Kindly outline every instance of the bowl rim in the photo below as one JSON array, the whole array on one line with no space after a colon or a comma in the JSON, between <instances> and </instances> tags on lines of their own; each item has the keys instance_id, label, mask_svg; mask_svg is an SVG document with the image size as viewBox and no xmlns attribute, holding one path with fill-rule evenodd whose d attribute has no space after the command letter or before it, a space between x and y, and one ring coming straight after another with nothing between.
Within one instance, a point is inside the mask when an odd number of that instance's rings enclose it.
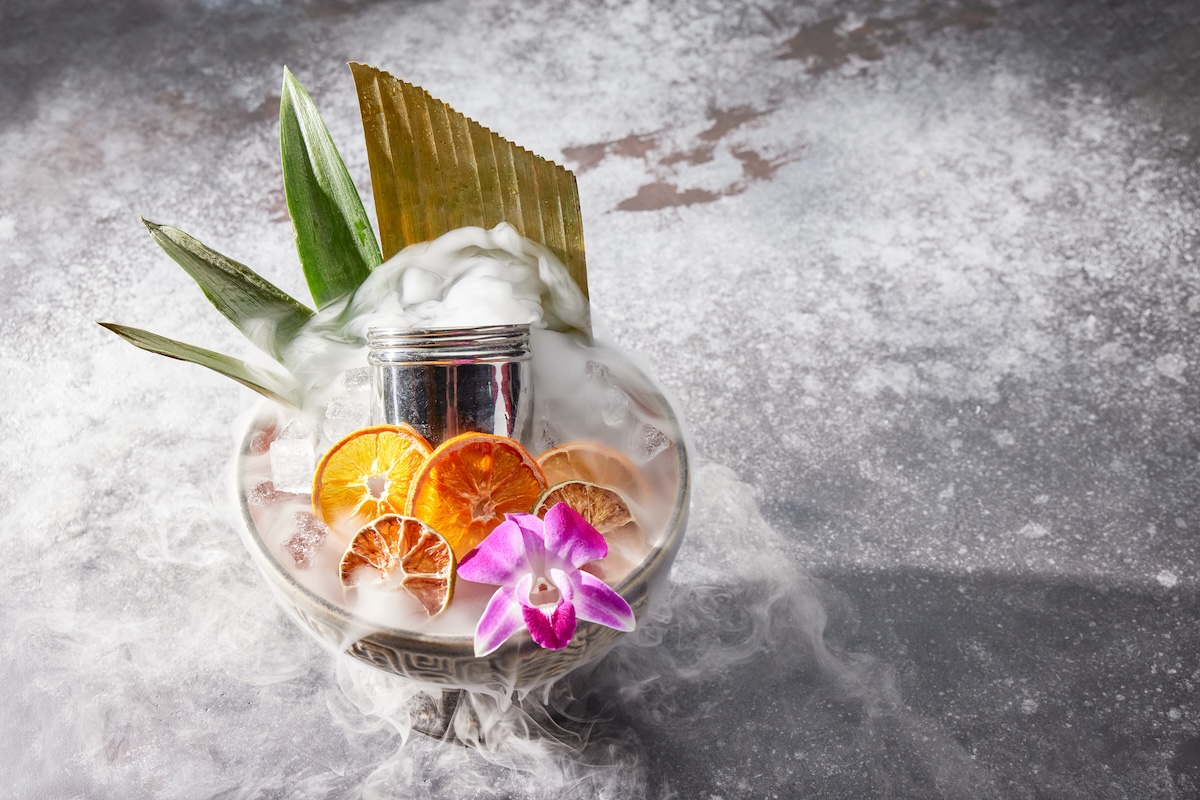
<instances>
[{"instance_id":1,"label":"bowl rim","mask_svg":"<svg viewBox=\"0 0 1200 800\"><path fill-rule=\"evenodd\" d=\"M274 413L270 410L275 404L265 398L253 406L247 415L239 438L235 466L232 472L232 488L240 513L242 538L263 569L268 569L282 584L293 596L287 599L300 598L307 604L336 619L348 629L363 632L359 639L381 636L405 640L438 649L462 649L474 652L474 635L423 632L383 625L357 616L305 586L281 564L263 538L253 518L247 494L243 489L250 457L257 455L250 452L254 434L260 430L260 423ZM679 478L679 488L662 536L649 553L614 589L628 600L664 566L669 567L684 533L689 512L691 481L688 458L687 435L671 403L660 388L636 365L614 349L612 353L626 361L621 366L640 382L637 399L646 402L680 434L674 448ZM494 655L522 648L533 639L524 629L509 639Z\"/></svg>"}]
</instances>

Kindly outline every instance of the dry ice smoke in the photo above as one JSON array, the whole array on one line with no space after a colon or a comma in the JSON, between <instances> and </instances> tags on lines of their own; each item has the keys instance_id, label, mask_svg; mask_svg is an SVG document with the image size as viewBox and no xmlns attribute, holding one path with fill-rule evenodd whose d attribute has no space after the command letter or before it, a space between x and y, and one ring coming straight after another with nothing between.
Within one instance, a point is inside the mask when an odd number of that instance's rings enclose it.
<instances>
[{"instance_id":1,"label":"dry ice smoke","mask_svg":"<svg viewBox=\"0 0 1200 800\"><path fill-rule=\"evenodd\" d=\"M304 328L285 354L285 364L300 383L307 411L313 403L327 402L332 381L342 372L365 365L365 340L370 327L421 328L475 327L505 324L528 324L557 331L586 331L589 326L588 301L556 256L543 245L521 236L512 226L502 222L494 228L465 227L447 233L431 242L409 245L373 271L354 294L321 310Z\"/></svg>"},{"instance_id":2,"label":"dry ice smoke","mask_svg":"<svg viewBox=\"0 0 1200 800\"><path fill-rule=\"evenodd\" d=\"M508 690L491 685L453 694L378 670L337 654L337 689L329 694L329 709L351 737L388 737L395 747L358 784L366 799L430 792L459 797L689 797L701 787L728 785L731 795L754 794L746 776L771 774L765 785L779 786L812 771L803 761L806 734L825 741L830 714L855 721L847 761L865 774L865 785L882 797L991 797L991 781L949 737L905 712L891 669L869 656L846 652L835 644L846 635L830 628L830 619L852 617L844 597L793 564L786 541L759 516L752 489L722 467L711 465L695 470L690 526L668 590L610 654L551 685ZM290 356L293 364L315 365L302 373L311 391L328 404L336 373L362 364L365 329L372 324L434 327L529 322L547 327L534 345L539 425L535 447L578 438L593 438L629 450L630 424L670 429L665 420L629 420L629 404L612 403L610 375L595 373L594 364L624 361L581 337L554 332L587 328L587 303L552 254L502 226L491 231L465 229L404 251L376 271L359 292L339 306L319 314ZM728 730L704 724L714 705L729 706L731 700L746 713L728 720ZM575 426L586 416L616 422L586 432ZM672 776L698 775L695 784L666 781L661 763L670 763ZM628 383L634 375L617 369L617 383ZM447 741L439 743L416 732L433 733Z\"/></svg>"},{"instance_id":3,"label":"dry ice smoke","mask_svg":"<svg viewBox=\"0 0 1200 800\"><path fill-rule=\"evenodd\" d=\"M518 702L507 703L493 696L473 695L460 701L445 737L458 743L434 742L414 732L443 699L425 687L341 657L338 663L339 694L329 707L348 730L361 734L391 731L397 749L362 782L362 797L374 799L425 791L459 797L612 798L755 796L753 776L758 775L764 786L795 786L795 797L807 796L802 782L815 768L803 758L806 744L827 759L838 751L825 738L855 730L843 746L847 762L828 766L863 773L862 786L869 796L915 798L997 797L990 779L955 742L933 725L906 712L890 668L868 655L845 652L831 643L845 633L829 629L831 618L851 614L845 597L790 563L786 540L761 519L750 488L724 467L709 464L696 471L692 521L673 574L668 597L609 656Z\"/></svg>"},{"instance_id":4,"label":"dry ice smoke","mask_svg":"<svg viewBox=\"0 0 1200 800\"><path fill-rule=\"evenodd\" d=\"M267 413L253 412L262 445L243 457L239 475L255 529L274 557L296 580L323 599L352 611L369 629L388 628L470 637L492 589L460 583L451 607L431 619L408 595L366 585L348 596L340 582L338 562L351 542L347 531L326 528L307 510L314 469L325 450L339 439L372 423L366 341L369 328L465 328L526 323L531 326L533 403L531 440L524 442L534 454L564 442L594 441L624 452L640 465L649 490L646 498L629 498L630 506L649 540L632 539L606 562L610 583L644 559L669 515L678 492L678 477L667 451L681 437L675 425L659 411L631 398L656 392L642 373L624 356L590 339L588 301L555 254L503 223L490 230L470 226L452 231L433 241L409 246L372 272L357 292L321 311L305 326L287 353L286 363L303 390L303 408L274 408L274 419L266 424ZM361 637L362 633L336 645L337 653ZM512 685L501 675L497 691L506 693Z\"/></svg>"}]
</instances>

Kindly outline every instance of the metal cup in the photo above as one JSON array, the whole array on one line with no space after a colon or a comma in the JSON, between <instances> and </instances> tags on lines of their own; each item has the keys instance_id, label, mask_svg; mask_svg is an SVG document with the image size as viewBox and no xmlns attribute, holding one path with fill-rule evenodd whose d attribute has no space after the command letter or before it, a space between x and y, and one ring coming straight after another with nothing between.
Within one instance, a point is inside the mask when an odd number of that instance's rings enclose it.
<instances>
[{"instance_id":1,"label":"metal cup","mask_svg":"<svg viewBox=\"0 0 1200 800\"><path fill-rule=\"evenodd\" d=\"M502 325L477 328L433 329L370 328L367 335L368 361L371 368L372 398L371 418L374 424L409 424L435 445L463 432L484 432L508 436L526 444L532 427L532 381L529 325Z\"/></svg>"}]
</instances>

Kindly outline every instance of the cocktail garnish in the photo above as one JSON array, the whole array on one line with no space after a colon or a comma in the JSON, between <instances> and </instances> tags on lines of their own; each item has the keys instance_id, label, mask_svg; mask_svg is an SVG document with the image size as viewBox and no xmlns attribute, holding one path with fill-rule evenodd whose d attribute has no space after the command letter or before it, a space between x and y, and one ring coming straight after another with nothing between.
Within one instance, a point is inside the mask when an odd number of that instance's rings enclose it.
<instances>
[{"instance_id":1,"label":"cocktail garnish","mask_svg":"<svg viewBox=\"0 0 1200 800\"><path fill-rule=\"evenodd\" d=\"M385 515L365 526L356 534L340 564L340 575L343 586L350 588L370 582L379 583L406 591L419 601L430 617L437 615L449 605L453 596L455 577L455 560L453 552L443 537L417 520L396 515Z\"/></svg>"},{"instance_id":2,"label":"cocktail garnish","mask_svg":"<svg viewBox=\"0 0 1200 800\"><path fill-rule=\"evenodd\" d=\"M603 581L579 568L608 554L606 539L578 513L562 502L549 509L544 520L530 514L511 514L459 563L458 577L471 582L499 585L477 624L474 642L476 657L492 653L523 626L528 629L534 641L543 648L557 650L568 646L581 619L623 631L635 629L635 618L627 602Z\"/></svg>"},{"instance_id":3,"label":"cocktail garnish","mask_svg":"<svg viewBox=\"0 0 1200 800\"><path fill-rule=\"evenodd\" d=\"M573 173L510 142L461 115L423 90L372 67L353 63L384 244L383 254L351 177L313 101L289 71L285 70L280 107L280 140L286 200L294 231L298 257L317 310L328 309L352 296L386 256L390 257L406 245L432 240L463 225L494 229L502 222L549 249L562 263L585 298L587 291L581 212ZM230 378L284 406L304 407L307 387L295 375L312 367L291 358L293 341L309 324L314 310L290 296L245 265L214 250L178 229L142 220L155 240L197 283L207 298L256 346L280 364L261 365L127 325L108 322L98 324L145 351L200 365ZM425 121L415 128L406 123L410 110ZM587 321L570 324L587 333Z\"/></svg>"},{"instance_id":4,"label":"cocktail garnish","mask_svg":"<svg viewBox=\"0 0 1200 800\"><path fill-rule=\"evenodd\" d=\"M350 63L358 92L384 259L415 242L430 241L454 229L470 225L490 229L502 221L511 224L521 235L544 244L559 258L584 294L588 292L579 193L572 172L507 140L460 113L422 89L370 65Z\"/></svg>"},{"instance_id":5,"label":"cocktail garnish","mask_svg":"<svg viewBox=\"0 0 1200 800\"><path fill-rule=\"evenodd\" d=\"M421 435L407 425L392 426L381 425L355 431L332 446L319 463L313 478L312 501L314 513L330 527L348 536L372 520L386 514L398 514L404 512L412 478L424 464L432 449Z\"/></svg>"},{"instance_id":6,"label":"cocktail garnish","mask_svg":"<svg viewBox=\"0 0 1200 800\"><path fill-rule=\"evenodd\" d=\"M649 491L641 471L628 457L613 449L592 441L571 441L553 448L540 455L538 461L550 485L573 480L584 481L617 490L636 502L645 502Z\"/></svg>"},{"instance_id":7,"label":"cocktail garnish","mask_svg":"<svg viewBox=\"0 0 1200 800\"><path fill-rule=\"evenodd\" d=\"M645 536L634 515L629 502L621 493L609 488L585 481L571 480L552 486L539 499L533 510L534 515L544 518L548 510L558 503L565 503L577 512L603 535L608 545L608 555L585 566L586 570L612 584L616 578L629 572L644 556L647 549Z\"/></svg>"},{"instance_id":8,"label":"cocktail garnish","mask_svg":"<svg viewBox=\"0 0 1200 800\"><path fill-rule=\"evenodd\" d=\"M413 478L406 513L423 521L444 535L460 560L511 513L522 513L530 510L546 487L544 476L533 457L515 439L487 433L465 433L448 440L436 448L418 474Z\"/></svg>"}]
</instances>

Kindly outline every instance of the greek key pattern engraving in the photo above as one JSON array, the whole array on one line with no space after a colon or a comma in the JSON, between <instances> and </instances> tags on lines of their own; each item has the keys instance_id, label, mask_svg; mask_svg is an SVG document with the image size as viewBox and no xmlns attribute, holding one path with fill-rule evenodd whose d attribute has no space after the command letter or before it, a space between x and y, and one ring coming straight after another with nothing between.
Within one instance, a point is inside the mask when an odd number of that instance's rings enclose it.
<instances>
[{"instance_id":1,"label":"greek key pattern engraving","mask_svg":"<svg viewBox=\"0 0 1200 800\"><path fill-rule=\"evenodd\" d=\"M515 682L519 685L536 684L556 679L580 664L600 655L618 640L621 632L598 625L586 624L580 626L569 646L561 651L549 651L527 644L499 652L488 657L476 658L470 652L459 655L434 654L413 649L420 645L399 641L392 643L372 637L361 638L346 649L349 654L377 668L410 678L448 686L468 686L504 682L516 670Z\"/></svg>"},{"instance_id":2,"label":"greek key pattern engraving","mask_svg":"<svg viewBox=\"0 0 1200 800\"><path fill-rule=\"evenodd\" d=\"M456 653L431 652L418 642L381 634L370 635L353 642L346 650L352 656L379 669L413 679L444 686L459 687L486 684L507 684L511 678L516 685L528 686L556 680L577 666L599 657L619 641L621 632L592 623L581 623L569 645L561 651L543 650L530 642L514 643L487 657L476 658L467 646ZM320 613L318 609L307 609L287 598L282 598L300 623L330 645L341 647L348 637L344 626ZM648 605L649 595L642 591L630 603L636 614Z\"/></svg>"}]
</instances>

